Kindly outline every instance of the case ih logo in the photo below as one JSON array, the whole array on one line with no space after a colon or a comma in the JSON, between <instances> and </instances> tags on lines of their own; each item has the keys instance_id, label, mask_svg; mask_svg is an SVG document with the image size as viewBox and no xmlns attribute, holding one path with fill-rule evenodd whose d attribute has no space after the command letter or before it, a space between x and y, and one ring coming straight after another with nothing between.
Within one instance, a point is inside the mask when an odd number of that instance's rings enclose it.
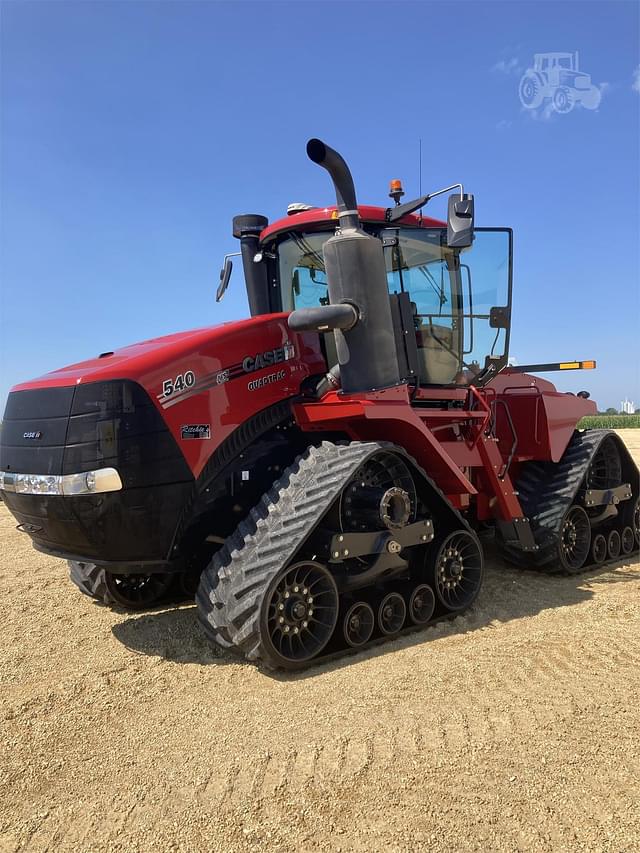
<instances>
[{"instance_id":1,"label":"case ih logo","mask_svg":"<svg viewBox=\"0 0 640 853\"><path fill-rule=\"evenodd\" d=\"M27 431L23 433L23 439L28 440L38 440L42 438L42 431Z\"/></svg>"},{"instance_id":2,"label":"case ih logo","mask_svg":"<svg viewBox=\"0 0 640 853\"><path fill-rule=\"evenodd\" d=\"M199 375L196 381L195 372L191 370L173 380L166 380L163 386L163 391L157 397L163 409L171 407L194 395L243 377L247 374L262 370L290 360L295 358L295 346L287 341L280 347L271 349L257 354L244 357L242 361L203 376ZM248 390L256 390L253 386Z\"/></svg>"},{"instance_id":3,"label":"case ih logo","mask_svg":"<svg viewBox=\"0 0 640 853\"><path fill-rule=\"evenodd\" d=\"M243 359L242 366L245 373L253 372L289 360L294 357L295 353L294 347L287 341L284 346L258 354L253 357L249 356Z\"/></svg>"}]
</instances>

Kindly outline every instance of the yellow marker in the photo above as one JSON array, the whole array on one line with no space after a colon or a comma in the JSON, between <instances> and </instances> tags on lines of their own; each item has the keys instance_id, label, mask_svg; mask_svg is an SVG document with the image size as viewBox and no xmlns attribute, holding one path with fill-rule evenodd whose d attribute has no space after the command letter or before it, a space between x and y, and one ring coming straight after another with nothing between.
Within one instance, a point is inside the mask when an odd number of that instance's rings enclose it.
<instances>
[{"instance_id":1,"label":"yellow marker","mask_svg":"<svg viewBox=\"0 0 640 853\"><path fill-rule=\"evenodd\" d=\"M559 364L559 370L576 369L580 369L580 362L566 362Z\"/></svg>"}]
</instances>

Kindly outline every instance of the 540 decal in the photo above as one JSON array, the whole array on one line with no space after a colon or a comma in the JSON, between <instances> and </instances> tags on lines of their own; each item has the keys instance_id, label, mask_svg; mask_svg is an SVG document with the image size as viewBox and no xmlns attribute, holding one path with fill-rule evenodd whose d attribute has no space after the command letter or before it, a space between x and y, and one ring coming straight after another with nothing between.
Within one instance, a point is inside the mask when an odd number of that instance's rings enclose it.
<instances>
[{"instance_id":1,"label":"540 decal","mask_svg":"<svg viewBox=\"0 0 640 853\"><path fill-rule=\"evenodd\" d=\"M195 385L196 379L194 372L190 370L178 375L174 378L164 379L162 386L162 393L161 397L164 399L169 397L175 393L191 388Z\"/></svg>"}]
</instances>

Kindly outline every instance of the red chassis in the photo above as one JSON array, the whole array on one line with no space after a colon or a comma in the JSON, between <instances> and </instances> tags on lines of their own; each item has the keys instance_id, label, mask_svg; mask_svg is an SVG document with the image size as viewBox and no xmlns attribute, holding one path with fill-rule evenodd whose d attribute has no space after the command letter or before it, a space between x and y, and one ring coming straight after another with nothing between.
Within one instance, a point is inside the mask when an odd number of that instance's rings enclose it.
<instances>
[{"instance_id":1,"label":"red chassis","mask_svg":"<svg viewBox=\"0 0 640 853\"><path fill-rule=\"evenodd\" d=\"M558 392L550 382L527 374L512 374L506 370L483 389L419 389L411 406L408 386L349 396L330 391L319 403L297 403L293 408L295 419L304 431L342 431L354 440L384 439L406 448L437 483L454 506L467 509L473 496L479 521L494 518L507 521L522 517L523 513L513 486L522 463L530 460L559 462L580 418L596 412L596 404L588 400ZM421 402L442 400L444 394L465 407L453 409L420 408ZM495 418L494 438L487 429Z\"/></svg>"}]
</instances>

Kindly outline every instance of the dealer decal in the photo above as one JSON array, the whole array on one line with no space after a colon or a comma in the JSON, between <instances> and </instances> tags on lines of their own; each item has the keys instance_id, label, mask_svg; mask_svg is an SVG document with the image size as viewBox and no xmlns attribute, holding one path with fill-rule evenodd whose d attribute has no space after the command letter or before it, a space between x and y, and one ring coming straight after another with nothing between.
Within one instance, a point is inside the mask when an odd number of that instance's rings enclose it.
<instances>
[{"instance_id":1,"label":"dealer decal","mask_svg":"<svg viewBox=\"0 0 640 853\"><path fill-rule=\"evenodd\" d=\"M211 433L210 424L190 424L181 426L181 437L183 440L206 439L211 439Z\"/></svg>"}]
</instances>

